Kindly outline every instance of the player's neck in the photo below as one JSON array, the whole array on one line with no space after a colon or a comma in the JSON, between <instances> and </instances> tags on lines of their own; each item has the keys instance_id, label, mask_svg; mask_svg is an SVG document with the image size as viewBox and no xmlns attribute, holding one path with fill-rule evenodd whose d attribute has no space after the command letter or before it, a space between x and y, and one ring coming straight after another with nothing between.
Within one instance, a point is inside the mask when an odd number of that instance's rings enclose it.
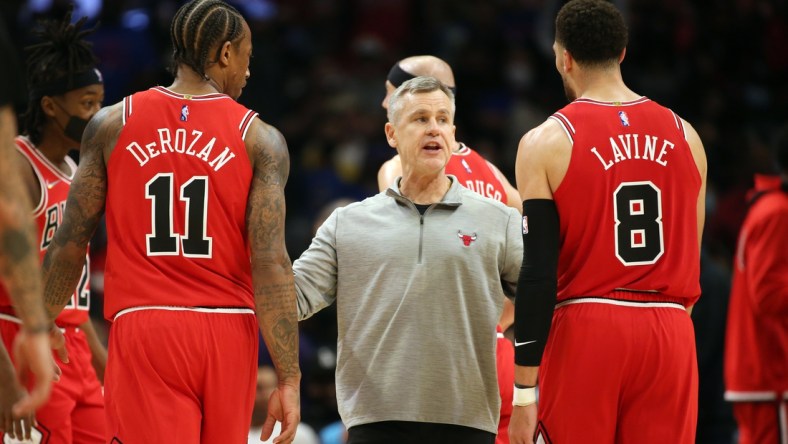
<instances>
[{"instance_id":1,"label":"player's neck","mask_svg":"<svg viewBox=\"0 0 788 444\"><path fill-rule=\"evenodd\" d=\"M223 93L223 90L220 84L211 78L204 78L190 68L181 65L178 69L176 77L174 81L167 89L180 94L199 95Z\"/></svg>"},{"instance_id":2,"label":"player's neck","mask_svg":"<svg viewBox=\"0 0 788 444\"><path fill-rule=\"evenodd\" d=\"M602 102L627 102L636 100L642 97L627 87L618 71L612 72L608 70L583 73L585 74L577 82L578 86L577 97L589 99Z\"/></svg>"}]
</instances>

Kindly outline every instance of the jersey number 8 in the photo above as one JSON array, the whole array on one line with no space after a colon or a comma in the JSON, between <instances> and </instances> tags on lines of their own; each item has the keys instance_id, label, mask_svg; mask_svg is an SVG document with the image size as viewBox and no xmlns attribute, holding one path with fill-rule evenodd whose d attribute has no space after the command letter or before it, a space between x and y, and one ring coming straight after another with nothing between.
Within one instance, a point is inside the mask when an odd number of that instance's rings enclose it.
<instances>
[{"instance_id":1,"label":"jersey number 8","mask_svg":"<svg viewBox=\"0 0 788 444\"><path fill-rule=\"evenodd\" d=\"M613 195L614 199L616 256L623 265L630 266L654 264L664 253L661 195L660 189L650 182L625 182L620 184Z\"/></svg>"}]
</instances>

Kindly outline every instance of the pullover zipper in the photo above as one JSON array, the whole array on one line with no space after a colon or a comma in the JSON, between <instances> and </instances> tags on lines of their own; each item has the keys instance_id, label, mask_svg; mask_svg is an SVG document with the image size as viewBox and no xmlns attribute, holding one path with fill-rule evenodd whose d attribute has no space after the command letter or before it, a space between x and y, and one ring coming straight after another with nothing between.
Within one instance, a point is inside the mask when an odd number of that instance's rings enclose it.
<instances>
[{"instance_id":1,"label":"pullover zipper","mask_svg":"<svg viewBox=\"0 0 788 444\"><path fill-rule=\"evenodd\" d=\"M419 243L418 264L422 264L422 257L423 243L424 221L424 215L420 213L420 234Z\"/></svg>"}]
</instances>

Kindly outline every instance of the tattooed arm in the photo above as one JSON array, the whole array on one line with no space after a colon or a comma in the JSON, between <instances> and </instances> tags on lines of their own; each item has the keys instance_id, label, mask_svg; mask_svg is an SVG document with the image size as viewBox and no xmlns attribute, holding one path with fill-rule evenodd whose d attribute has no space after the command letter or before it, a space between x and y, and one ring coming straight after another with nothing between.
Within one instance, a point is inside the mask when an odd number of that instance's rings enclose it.
<instances>
[{"instance_id":1,"label":"tattooed arm","mask_svg":"<svg viewBox=\"0 0 788 444\"><path fill-rule=\"evenodd\" d=\"M43 264L45 305L50 319L54 319L65 306L77 285L85 262L85 252L104 211L107 188L107 173L105 160L115 143L121 127L121 107L117 104L101 110L91 119L84 133L80 153L80 163L70 189L62 222L48 248Z\"/></svg>"},{"instance_id":2,"label":"tattooed arm","mask_svg":"<svg viewBox=\"0 0 788 444\"><path fill-rule=\"evenodd\" d=\"M282 431L280 435L285 443L293 439L300 417L300 401L299 388L301 376L298 360L298 332L295 288L292 265L285 246L285 209L284 189L289 173L289 155L285 141L279 131L255 118L246 139L247 150L254 171L247 204L246 221L252 258L251 262L256 311L259 327L276 368L279 380L278 388L269 398L269 414L263 427L262 440L267 439L271 434L275 419L282 422Z\"/></svg>"},{"instance_id":3,"label":"tattooed arm","mask_svg":"<svg viewBox=\"0 0 788 444\"><path fill-rule=\"evenodd\" d=\"M29 371L35 375L35 385L29 394L22 392L14 402L13 413L16 418L31 414L48 399L52 381L55 375L47 333L50 325L45 313L42 301L41 274L32 221L30 207L18 172L13 139L16 134L16 120L11 106L0 106L0 278L5 284L14 306L17 316L22 320L24 327L15 337L14 352L17 370L20 374ZM0 383L5 387L17 387L13 372L4 372L0 377ZM10 420L12 412L2 411L0 415Z\"/></svg>"},{"instance_id":4,"label":"tattooed arm","mask_svg":"<svg viewBox=\"0 0 788 444\"><path fill-rule=\"evenodd\" d=\"M4 107L0 112L0 265L0 272L14 303L17 316L22 320L23 324L34 329L49 325L42 304L39 260L34 238L34 230L31 216L32 210L20 176L13 141L16 130L15 118L11 107Z\"/></svg>"}]
</instances>

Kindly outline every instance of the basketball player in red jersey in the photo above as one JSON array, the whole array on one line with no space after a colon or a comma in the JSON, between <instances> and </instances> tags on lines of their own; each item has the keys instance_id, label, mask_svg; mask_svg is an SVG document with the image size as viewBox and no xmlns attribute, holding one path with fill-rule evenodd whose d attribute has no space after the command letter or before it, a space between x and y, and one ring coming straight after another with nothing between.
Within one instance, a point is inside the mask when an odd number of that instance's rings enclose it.
<instances>
[{"instance_id":1,"label":"basketball player in red jersey","mask_svg":"<svg viewBox=\"0 0 788 444\"><path fill-rule=\"evenodd\" d=\"M21 371L18 375L10 358L10 350L0 340L0 434L4 433L10 438L23 439L30 438L34 411L48 399L55 374L47 335L51 325L44 310L41 286L39 260L36 253L33 224L23 186L17 167L14 143L17 127L13 103L23 101L20 69L17 64L15 51L11 45L3 22L0 16L0 59L4 60L0 71L0 286L5 285L12 301L17 308L22 327L20 334L16 335L14 355L16 366ZM34 374L34 385L29 392L22 386L21 381L29 371Z\"/></svg>"},{"instance_id":2,"label":"basketball player in red jersey","mask_svg":"<svg viewBox=\"0 0 788 444\"><path fill-rule=\"evenodd\" d=\"M516 165L517 185L524 201L523 234L525 252L515 307L515 405L509 432L513 443L694 443L697 413L697 369L693 326L688 312L699 296L699 248L704 216L706 162L702 144L694 128L670 110L626 88L618 65L624 58L628 31L619 10L604 0L572 0L558 12L554 47L556 65L571 103L521 138ZM540 391L537 422L536 394L537 374Z\"/></svg>"},{"instance_id":3,"label":"basketball player in red jersey","mask_svg":"<svg viewBox=\"0 0 788 444\"><path fill-rule=\"evenodd\" d=\"M482 195L499 201L522 212L521 201L518 192L495 166L475 151L458 141L454 141L452 154L446 166L446 173L456 176L460 184ZM504 337L503 332L512 325L514 316L514 305L504 297L503 311L498 324L498 334L496 356L499 387L502 400L498 434L496 436L496 444L508 444L508 426L512 408L512 386L514 372L512 342ZM385 84L386 95L382 103L383 108L387 110L390 95L404 82L418 76L432 76L455 92L455 82L451 67L443 60L434 56L423 55L408 57L400 61L391 68ZM378 173L378 182L380 191L384 191L399 177L403 175L401 157L397 154L381 166Z\"/></svg>"},{"instance_id":4,"label":"basketball player in red jersey","mask_svg":"<svg viewBox=\"0 0 788 444\"><path fill-rule=\"evenodd\" d=\"M285 190L290 158L282 135L236 101L247 81L252 48L250 28L237 10L220 0L194 0L183 5L176 13L171 26L175 80L168 88L157 87L128 96L120 103L103 109L92 119L85 132L79 168L70 190L65 216L44 260L45 297L53 313L68 301L69 288L77 284L83 251L105 209L108 241L107 247L105 316L112 321L105 384L108 442L135 443L210 443L246 441L255 392L259 326L277 369L280 384L271 396L262 438L270 436L276 419L283 423L276 443L291 443L300 415L297 322L293 274L284 244Z\"/></svg>"},{"instance_id":5,"label":"basketball player in red jersey","mask_svg":"<svg viewBox=\"0 0 788 444\"><path fill-rule=\"evenodd\" d=\"M778 140L776 162L779 174L755 174L755 187L749 195L748 210L739 234L736 252L727 321L725 347L725 399L733 403L733 411L738 427L738 444L775 443L788 444L788 257L786 253L788 249L788 137L784 135Z\"/></svg>"},{"instance_id":6,"label":"basketball player in red jersey","mask_svg":"<svg viewBox=\"0 0 788 444\"><path fill-rule=\"evenodd\" d=\"M61 21L45 21L35 33L40 41L29 48L28 79L31 94L24 120L26 135L15 138L20 160L21 172L37 226L38 251L42 260L60 222L71 182L77 169L76 164L66 155L70 150L79 148L81 133L88 121L100 108L104 93L102 77L95 67L97 61L88 43L81 38L92 31L82 30L86 17L72 25L70 12ZM105 429L104 401L101 384L93 367L94 357L101 374L106 360L106 352L98 339L89 317L90 290L89 285L89 264L85 263L69 302L54 322L64 333L70 354L70 364L61 366L63 374L59 383L54 385L50 400L36 412L35 440L54 443L100 443L104 441ZM4 288L0 287L0 332L7 347L19 331L21 322L17 317Z\"/></svg>"}]
</instances>

